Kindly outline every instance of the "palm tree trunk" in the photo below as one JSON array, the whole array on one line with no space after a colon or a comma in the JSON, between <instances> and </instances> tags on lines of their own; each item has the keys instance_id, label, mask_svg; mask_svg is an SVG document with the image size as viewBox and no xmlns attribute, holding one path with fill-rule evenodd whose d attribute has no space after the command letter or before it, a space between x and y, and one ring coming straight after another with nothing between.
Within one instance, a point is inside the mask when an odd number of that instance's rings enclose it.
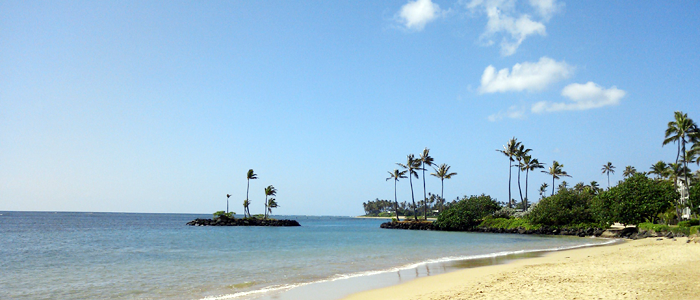
<instances>
[{"instance_id":1,"label":"palm tree trunk","mask_svg":"<svg viewBox=\"0 0 700 300\"><path fill-rule=\"evenodd\" d=\"M264 219L267 219L267 206L268 202L267 199L267 195L266 193L265 204Z\"/></svg>"},{"instance_id":2,"label":"palm tree trunk","mask_svg":"<svg viewBox=\"0 0 700 300\"><path fill-rule=\"evenodd\" d=\"M512 204L511 198L512 200L511 191L511 178L512 168L510 158L509 159L509 192L508 207L510 208L512 207L511 202Z\"/></svg>"},{"instance_id":3,"label":"palm tree trunk","mask_svg":"<svg viewBox=\"0 0 700 300\"><path fill-rule=\"evenodd\" d=\"M414 193L412 185L412 178L410 174L409 173L409 178L411 190L412 195L413 209L415 222L416 221L418 220L417 217L416 206L414 197Z\"/></svg>"},{"instance_id":4,"label":"palm tree trunk","mask_svg":"<svg viewBox=\"0 0 700 300\"><path fill-rule=\"evenodd\" d=\"M607 178L608 188L610 188L609 176L610 172L608 170L607 174Z\"/></svg>"},{"instance_id":5,"label":"palm tree trunk","mask_svg":"<svg viewBox=\"0 0 700 300\"><path fill-rule=\"evenodd\" d=\"M427 220L427 197L426 193L425 174L425 165L424 163L422 164L423 172L422 170L423 175L423 179L424 197L424 219Z\"/></svg>"},{"instance_id":6,"label":"palm tree trunk","mask_svg":"<svg viewBox=\"0 0 700 300\"><path fill-rule=\"evenodd\" d=\"M529 167L526 171L526 186L525 201L523 203L523 211L527 211L528 193L528 183L529 171Z\"/></svg>"},{"instance_id":7,"label":"palm tree trunk","mask_svg":"<svg viewBox=\"0 0 700 300\"><path fill-rule=\"evenodd\" d=\"M395 210L397 221L401 221L400 220L398 212L397 191L396 193L397 187L397 180L395 177Z\"/></svg>"},{"instance_id":8,"label":"palm tree trunk","mask_svg":"<svg viewBox=\"0 0 700 300\"><path fill-rule=\"evenodd\" d=\"M441 197L444 201L444 178L441 178Z\"/></svg>"},{"instance_id":9,"label":"palm tree trunk","mask_svg":"<svg viewBox=\"0 0 700 300\"><path fill-rule=\"evenodd\" d=\"M555 188L555 178L553 174L553 180L552 189L552 193L551 195L553 196Z\"/></svg>"},{"instance_id":10,"label":"palm tree trunk","mask_svg":"<svg viewBox=\"0 0 700 300\"><path fill-rule=\"evenodd\" d=\"M521 198L521 204L524 201L523 198L521 187L520 175L521 173L520 167L518 167L518 184L519 194Z\"/></svg>"},{"instance_id":11,"label":"palm tree trunk","mask_svg":"<svg viewBox=\"0 0 700 300\"><path fill-rule=\"evenodd\" d=\"M227 206L226 213L230 212L229 211L229 200L227 196Z\"/></svg>"},{"instance_id":12,"label":"palm tree trunk","mask_svg":"<svg viewBox=\"0 0 700 300\"><path fill-rule=\"evenodd\" d=\"M246 199L248 202L249 198L249 180L250 180L248 177L247 182L247 186ZM245 207L244 208L244 218L245 216L246 210L249 208ZM250 218L249 212L248 215Z\"/></svg>"}]
</instances>

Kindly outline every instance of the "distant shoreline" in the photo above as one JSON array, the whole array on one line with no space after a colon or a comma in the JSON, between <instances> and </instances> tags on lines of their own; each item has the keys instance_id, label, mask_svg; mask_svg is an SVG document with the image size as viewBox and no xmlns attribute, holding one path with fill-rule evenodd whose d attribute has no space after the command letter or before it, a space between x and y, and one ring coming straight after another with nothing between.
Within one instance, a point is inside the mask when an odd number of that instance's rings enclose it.
<instances>
[{"instance_id":1,"label":"distant shoreline","mask_svg":"<svg viewBox=\"0 0 700 300\"><path fill-rule=\"evenodd\" d=\"M389 219L389 220L394 218L396 217L381 217L363 216L356 216L353 218L357 218L376 219ZM402 221L407 220L413 220L413 217L399 216ZM429 216L428 221L434 221L438 219L434 217L430 217ZM423 220L423 218L419 216L419 220Z\"/></svg>"}]
</instances>

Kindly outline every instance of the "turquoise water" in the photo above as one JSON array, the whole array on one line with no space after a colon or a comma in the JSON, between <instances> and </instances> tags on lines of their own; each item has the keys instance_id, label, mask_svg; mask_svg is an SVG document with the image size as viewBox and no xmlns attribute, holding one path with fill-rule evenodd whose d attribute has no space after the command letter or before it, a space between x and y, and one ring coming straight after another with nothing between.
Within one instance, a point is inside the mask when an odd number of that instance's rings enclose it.
<instances>
[{"instance_id":1,"label":"turquoise water","mask_svg":"<svg viewBox=\"0 0 700 300\"><path fill-rule=\"evenodd\" d=\"M552 250L607 242L599 239L564 237L542 237L522 235L388 230L378 228L384 220L337 217L276 216L298 220L303 227L191 227L184 224L192 219L211 215L172 214L0 212L0 299L211 299L268 297L273 293L309 283L366 276L402 270L421 269L429 263L461 260L539 250Z\"/></svg>"}]
</instances>

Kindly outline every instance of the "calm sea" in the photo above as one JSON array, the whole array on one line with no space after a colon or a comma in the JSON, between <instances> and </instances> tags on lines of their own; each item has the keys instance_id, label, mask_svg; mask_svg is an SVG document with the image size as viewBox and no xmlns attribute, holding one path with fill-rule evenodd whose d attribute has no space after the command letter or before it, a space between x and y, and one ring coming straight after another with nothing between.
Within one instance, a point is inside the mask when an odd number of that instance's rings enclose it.
<instances>
[{"instance_id":1,"label":"calm sea","mask_svg":"<svg viewBox=\"0 0 700 300\"><path fill-rule=\"evenodd\" d=\"M0 299L243 299L270 297L295 287L309 288L310 283L349 280L389 273L401 275L400 271L429 270L426 266L438 262L457 262L483 257L497 257L512 253L560 249L608 242L600 239L564 237L542 237L521 235L387 230L378 228L383 220L342 217L274 216L299 220L303 227L276 228L260 227L191 227L184 224L192 219L211 215L181 214L81 213L54 212L0 212ZM328 300L344 295L328 294Z\"/></svg>"}]
</instances>

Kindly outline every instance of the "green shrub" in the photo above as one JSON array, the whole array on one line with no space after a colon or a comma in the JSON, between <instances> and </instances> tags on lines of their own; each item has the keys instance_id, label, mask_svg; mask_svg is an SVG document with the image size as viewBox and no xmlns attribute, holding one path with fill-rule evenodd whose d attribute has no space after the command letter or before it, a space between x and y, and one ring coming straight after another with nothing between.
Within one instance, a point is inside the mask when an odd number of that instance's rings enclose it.
<instances>
[{"instance_id":1,"label":"green shrub","mask_svg":"<svg viewBox=\"0 0 700 300\"><path fill-rule=\"evenodd\" d=\"M662 233L663 232L684 233L682 234L688 235L697 234L700 230L700 226L691 226L687 227L677 226L672 226L661 224L655 224L647 222L645 223L640 223L637 227L641 230L653 231Z\"/></svg>"},{"instance_id":2,"label":"green shrub","mask_svg":"<svg viewBox=\"0 0 700 300\"><path fill-rule=\"evenodd\" d=\"M672 206L675 199L678 199L679 195L673 185L667 181L660 181L649 179L644 173L638 173L630 177L620 184L608 190L603 192L593 199L591 207L596 219L601 223L610 225L615 222L626 224L638 224L648 220L655 221L659 213L665 212Z\"/></svg>"},{"instance_id":3,"label":"green shrub","mask_svg":"<svg viewBox=\"0 0 700 300\"><path fill-rule=\"evenodd\" d=\"M558 193L552 196L540 200L531 210L525 218L530 224L560 227L566 227L577 226L581 224L587 224L581 226L587 226L595 222L589 210L589 203L593 196L589 193L579 193L573 190L567 189L560 189Z\"/></svg>"},{"instance_id":4,"label":"green shrub","mask_svg":"<svg viewBox=\"0 0 700 300\"><path fill-rule=\"evenodd\" d=\"M442 212L440 214L434 224L442 230L469 230L478 225L484 217L492 214L500 208L500 207L496 200L487 195L483 194L479 196L470 196L469 198L465 197Z\"/></svg>"},{"instance_id":5,"label":"green shrub","mask_svg":"<svg viewBox=\"0 0 700 300\"><path fill-rule=\"evenodd\" d=\"M478 227L499 228L506 229L510 229L523 228L529 230L536 230L542 227L539 225L535 225L531 224L526 220L522 218L500 218L486 217L481 223Z\"/></svg>"},{"instance_id":6,"label":"green shrub","mask_svg":"<svg viewBox=\"0 0 700 300\"><path fill-rule=\"evenodd\" d=\"M214 213L213 214L214 218L217 218L223 216L227 217L231 219L234 219L235 212L230 212L226 213L225 211L218 211Z\"/></svg>"},{"instance_id":7,"label":"green shrub","mask_svg":"<svg viewBox=\"0 0 700 300\"><path fill-rule=\"evenodd\" d=\"M700 211L700 183L696 183L691 186L689 190L689 206L691 206L691 211L697 213Z\"/></svg>"},{"instance_id":8,"label":"green shrub","mask_svg":"<svg viewBox=\"0 0 700 300\"><path fill-rule=\"evenodd\" d=\"M700 225L700 220L696 219L692 219L690 220L682 221L678 223L678 226L681 227L690 227Z\"/></svg>"}]
</instances>

